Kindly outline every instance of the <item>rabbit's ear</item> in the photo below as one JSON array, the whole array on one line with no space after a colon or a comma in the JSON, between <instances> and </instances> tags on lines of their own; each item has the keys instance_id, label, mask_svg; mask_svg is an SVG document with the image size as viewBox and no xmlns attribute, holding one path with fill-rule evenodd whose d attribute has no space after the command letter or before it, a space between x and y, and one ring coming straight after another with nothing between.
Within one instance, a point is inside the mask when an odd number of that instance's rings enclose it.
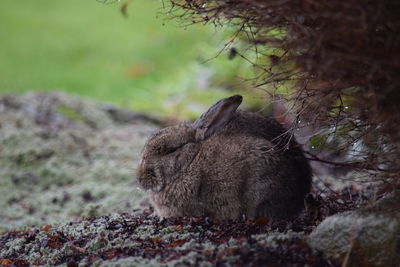
<instances>
[{"instance_id":1,"label":"rabbit's ear","mask_svg":"<svg viewBox=\"0 0 400 267\"><path fill-rule=\"evenodd\" d=\"M228 123L235 113L237 108L241 104L242 100L242 95L235 95L228 98L222 99L208 109L200 118L195 121L193 125L196 131L196 140L203 140L209 137L216 132L224 127Z\"/></svg>"}]
</instances>

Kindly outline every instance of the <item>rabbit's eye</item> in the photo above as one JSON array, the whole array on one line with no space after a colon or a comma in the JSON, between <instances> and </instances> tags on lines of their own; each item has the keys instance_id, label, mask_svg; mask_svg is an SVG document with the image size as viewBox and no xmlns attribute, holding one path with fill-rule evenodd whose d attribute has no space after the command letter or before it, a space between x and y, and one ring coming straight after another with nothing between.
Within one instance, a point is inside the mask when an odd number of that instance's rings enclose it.
<instances>
[{"instance_id":1,"label":"rabbit's eye","mask_svg":"<svg viewBox=\"0 0 400 267\"><path fill-rule=\"evenodd\" d=\"M176 151L178 148L174 147L170 147L172 148L167 148L166 152L164 153L166 154L170 154Z\"/></svg>"}]
</instances>

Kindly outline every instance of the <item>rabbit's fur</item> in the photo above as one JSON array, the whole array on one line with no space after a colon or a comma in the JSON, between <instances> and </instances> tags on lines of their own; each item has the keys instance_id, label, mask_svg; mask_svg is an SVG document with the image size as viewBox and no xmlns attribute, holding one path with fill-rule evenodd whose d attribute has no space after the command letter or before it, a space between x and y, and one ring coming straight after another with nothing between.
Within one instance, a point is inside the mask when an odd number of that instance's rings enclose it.
<instances>
[{"instance_id":1,"label":"rabbit's fur","mask_svg":"<svg viewBox=\"0 0 400 267\"><path fill-rule=\"evenodd\" d=\"M255 113L235 111L242 101L240 94L221 100L215 104L195 122L182 124L161 129L150 138L144 148L141 161L137 169L137 178L140 185L150 192L150 199L159 217L204 216L221 219L238 219L244 215L248 218L265 217L276 219L288 219L297 215L303 209L303 199L310 189L312 173L308 162L305 158L299 145L293 140L285 141L286 149L281 146L282 138L278 138L286 131L274 120Z\"/></svg>"}]
</instances>

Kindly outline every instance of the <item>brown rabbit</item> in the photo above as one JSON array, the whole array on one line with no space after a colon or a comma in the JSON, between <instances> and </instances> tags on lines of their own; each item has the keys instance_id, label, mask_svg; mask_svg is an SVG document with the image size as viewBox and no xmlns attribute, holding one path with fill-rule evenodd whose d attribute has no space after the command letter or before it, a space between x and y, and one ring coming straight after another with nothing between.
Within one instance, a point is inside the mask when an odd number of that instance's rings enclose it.
<instances>
[{"instance_id":1,"label":"brown rabbit","mask_svg":"<svg viewBox=\"0 0 400 267\"><path fill-rule=\"evenodd\" d=\"M161 129L150 138L144 148L141 161L137 169L137 180L144 189L150 190L150 199L159 217L204 216L221 219L238 219L244 215L248 218L267 217L274 219L289 219L299 214L303 207L303 199L310 189L312 173L308 162L305 158L299 145L294 141L285 141L285 149L281 144L285 130L274 120L255 113L235 111L242 101L242 96L236 95L218 101L194 123L186 123Z\"/></svg>"}]
</instances>

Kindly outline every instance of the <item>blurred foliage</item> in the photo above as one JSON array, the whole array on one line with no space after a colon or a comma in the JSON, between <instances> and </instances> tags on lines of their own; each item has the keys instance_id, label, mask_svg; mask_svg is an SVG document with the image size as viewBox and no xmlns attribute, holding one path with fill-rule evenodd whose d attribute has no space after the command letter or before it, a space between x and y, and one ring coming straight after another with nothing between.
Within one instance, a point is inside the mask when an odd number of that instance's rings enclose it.
<instances>
[{"instance_id":1,"label":"blurred foliage","mask_svg":"<svg viewBox=\"0 0 400 267\"><path fill-rule=\"evenodd\" d=\"M233 93L223 89L247 90L250 86L239 77L249 77L253 72L252 65L239 56L229 59L229 50L214 58L224 46L224 40L233 33L226 28L215 30L213 25L191 25L189 30L179 21L167 19L162 1L139 0L119 3L115 1L85 1L75 0L63 1L41 0L21 0L19 1L4 1L0 10L0 34L2 38L2 48L0 52L0 93L12 92L21 93L30 90L62 90L75 94L92 97L98 100L115 103L121 106L164 116L174 116L185 118L196 116L217 99ZM252 94L251 101L262 101Z\"/></svg>"}]
</instances>

